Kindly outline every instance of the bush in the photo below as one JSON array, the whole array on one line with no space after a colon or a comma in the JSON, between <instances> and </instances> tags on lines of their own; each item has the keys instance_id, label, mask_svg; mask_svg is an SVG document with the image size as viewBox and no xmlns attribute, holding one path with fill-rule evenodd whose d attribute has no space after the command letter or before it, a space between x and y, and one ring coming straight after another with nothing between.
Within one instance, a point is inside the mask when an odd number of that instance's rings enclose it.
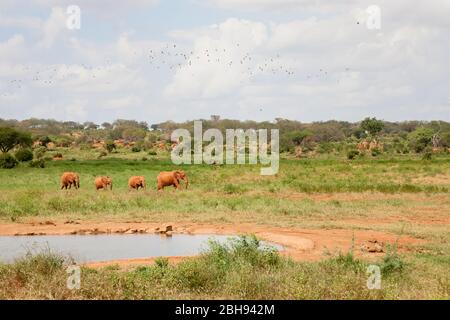
<instances>
[{"instance_id":1,"label":"bush","mask_svg":"<svg viewBox=\"0 0 450 320\"><path fill-rule=\"evenodd\" d=\"M152 156L156 156L157 154L157 152L153 150L149 151L148 154Z\"/></svg>"},{"instance_id":2,"label":"bush","mask_svg":"<svg viewBox=\"0 0 450 320\"><path fill-rule=\"evenodd\" d=\"M421 127L412 132L408 134L409 145L411 149L412 149L417 153L423 152L427 147L432 145L432 139L434 132L432 129L428 128Z\"/></svg>"},{"instance_id":3,"label":"bush","mask_svg":"<svg viewBox=\"0 0 450 320\"><path fill-rule=\"evenodd\" d=\"M13 156L8 153L2 153L4 154L0 154L0 168L9 169L14 168L16 165L17 167L18 162Z\"/></svg>"},{"instance_id":4,"label":"bush","mask_svg":"<svg viewBox=\"0 0 450 320\"><path fill-rule=\"evenodd\" d=\"M109 140L107 142L106 140L105 146L106 150L110 153L117 148L114 142L115 141Z\"/></svg>"},{"instance_id":5,"label":"bush","mask_svg":"<svg viewBox=\"0 0 450 320\"><path fill-rule=\"evenodd\" d=\"M432 160L433 154L431 150L427 149L426 149L422 157L422 160Z\"/></svg>"},{"instance_id":6,"label":"bush","mask_svg":"<svg viewBox=\"0 0 450 320\"><path fill-rule=\"evenodd\" d=\"M55 158L63 158L63 157L62 153L58 152L52 157Z\"/></svg>"},{"instance_id":7,"label":"bush","mask_svg":"<svg viewBox=\"0 0 450 320\"><path fill-rule=\"evenodd\" d=\"M382 153L380 149L379 148L375 148L371 150L371 155L375 157L381 154Z\"/></svg>"},{"instance_id":8,"label":"bush","mask_svg":"<svg viewBox=\"0 0 450 320\"><path fill-rule=\"evenodd\" d=\"M140 152L141 150L139 147L135 146L133 146L131 150L133 152Z\"/></svg>"},{"instance_id":9,"label":"bush","mask_svg":"<svg viewBox=\"0 0 450 320\"><path fill-rule=\"evenodd\" d=\"M169 265L169 261L167 257L157 257L155 260L155 265L159 268L167 268Z\"/></svg>"},{"instance_id":10,"label":"bush","mask_svg":"<svg viewBox=\"0 0 450 320\"><path fill-rule=\"evenodd\" d=\"M45 168L45 161L42 159L36 159L38 160L31 161L29 164L30 167L35 168Z\"/></svg>"},{"instance_id":11,"label":"bush","mask_svg":"<svg viewBox=\"0 0 450 320\"><path fill-rule=\"evenodd\" d=\"M385 257L384 257L380 267L383 275L389 275L395 273L400 273L404 270L405 266L405 263L401 257L395 251L393 252L388 252Z\"/></svg>"},{"instance_id":12,"label":"bush","mask_svg":"<svg viewBox=\"0 0 450 320\"><path fill-rule=\"evenodd\" d=\"M356 156L360 155L359 154L359 151L354 149L352 149L347 151L347 159L352 160L356 158Z\"/></svg>"},{"instance_id":13,"label":"bush","mask_svg":"<svg viewBox=\"0 0 450 320\"><path fill-rule=\"evenodd\" d=\"M141 161L142 160L143 161L147 161L149 159L146 157L142 157Z\"/></svg>"},{"instance_id":14,"label":"bush","mask_svg":"<svg viewBox=\"0 0 450 320\"><path fill-rule=\"evenodd\" d=\"M29 149L19 149L15 154L15 158L19 161L21 162L25 162L33 160L33 154L31 150Z\"/></svg>"},{"instance_id":15,"label":"bush","mask_svg":"<svg viewBox=\"0 0 450 320\"><path fill-rule=\"evenodd\" d=\"M43 157L45 154L47 150L45 147L41 146L40 146L36 148L35 148L34 152L35 158L39 159Z\"/></svg>"}]
</instances>

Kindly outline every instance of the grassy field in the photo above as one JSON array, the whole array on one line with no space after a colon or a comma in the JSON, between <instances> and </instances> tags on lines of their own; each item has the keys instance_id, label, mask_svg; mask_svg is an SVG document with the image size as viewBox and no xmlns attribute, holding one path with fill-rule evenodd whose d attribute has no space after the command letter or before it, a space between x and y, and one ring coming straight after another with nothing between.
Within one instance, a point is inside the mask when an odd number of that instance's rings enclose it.
<instances>
[{"instance_id":1,"label":"grassy field","mask_svg":"<svg viewBox=\"0 0 450 320\"><path fill-rule=\"evenodd\" d=\"M74 292L65 289L65 260L51 255L31 257L0 267L0 298L196 298L209 298L292 299L311 298L366 299L415 298L450 299L450 238L449 225L445 223L430 223L430 218L448 223L450 216L449 182L450 170L448 155L426 161L416 157L361 159L352 161L336 158L281 160L279 174L275 176L259 176L259 166L183 166L190 179L190 189L184 192L168 189L161 193L156 191L156 176L160 171L177 169L168 159L146 155L147 160L142 160L144 153L111 155L105 159L89 159L89 153L78 152L75 161L49 161L45 169L31 168L23 165L11 170L0 170L0 222L28 222L33 219L108 221L143 221L154 222L177 221L204 223L249 223L271 226L323 229L377 230L400 235L408 235L427 240L426 244L414 246L408 253L388 253L376 263L383 267L383 290L368 290L365 286L367 262L355 258L350 251L316 262L295 262L272 252L259 252L251 242L243 240L229 248L214 245L204 255L173 266L160 259L156 265L125 272L112 267L100 270L84 269L82 290ZM59 178L62 172L71 170L81 174L81 190L59 190ZM131 175L145 175L148 187L145 191L128 191L127 180ZM114 182L113 191L95 191L93 181L97 175L110 175Z\"/></svg>"}]
</instances>

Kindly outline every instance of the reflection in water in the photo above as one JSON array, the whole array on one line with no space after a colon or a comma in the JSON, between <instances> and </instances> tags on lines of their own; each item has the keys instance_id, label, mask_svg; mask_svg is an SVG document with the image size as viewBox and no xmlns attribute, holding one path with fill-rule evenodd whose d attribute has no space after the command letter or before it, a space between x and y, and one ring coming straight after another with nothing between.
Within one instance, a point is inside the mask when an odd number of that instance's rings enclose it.
<instances>
[{"instance_id":1,"label":"reflection in water","mask_svg":"<svg viewBox=\"0 0 450 320\"><path fill-rule=\"evenodd\" d=\"M208 240L213 240L223 243L234 237L219 235L190 235L176 234L171 237L167 237L154 234L140 234L136 235L71 235L49 236L0 236L0 262L11 262L16 258L23 256L28 252L36 253L49 250L53 253L72 257L79 263L126 259L165 256L187 256L196 255L207 248ZM280 246L272 245L278 249L282 249Z\"/></svg>"}]
</instances>

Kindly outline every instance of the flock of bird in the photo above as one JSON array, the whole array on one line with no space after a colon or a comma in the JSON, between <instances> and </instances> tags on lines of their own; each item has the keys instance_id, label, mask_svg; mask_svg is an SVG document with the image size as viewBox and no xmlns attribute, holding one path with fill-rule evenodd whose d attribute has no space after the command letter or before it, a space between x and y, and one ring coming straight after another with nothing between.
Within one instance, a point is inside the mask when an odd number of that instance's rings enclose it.
<instances>
[{"instance_id":1,"label":"flock of bird","mask_svg":"<svg viewBox=\"0 0 450 320\"><path fill-rule=\"evenodd\" d=\"M199 70L196 66L220 67L222 71L231 70L243 73L250 80L254 80L258 77L265 76L275 76L294 77L297 73L294 67L285 65L287 60L282 60L279 54L265 58L260 55L253 55L243 50L241 44L237 43L235 45L224 48L217 47L191 50L184 50L176 44L167 44L157 48L135 51L133 53L134 59L125 63L119 60L118 63L124 65L130 64L143 70L146 66L156 70L174 72L178 70L191 69L192 77ZM96 67L83 63L69 67L62 65L51 65L44 67L36 65L22 66L22 77L4 80L0 73L0 96L5 97L16 94L26 86L52 87L58 85L64 81L79 78L86 81L91 80L103 81L105 85L109 85L115 78L107 76L114 71L114 65L111 58L107 58L103 63ZM321 69L316 72L304 74L303 81L326 80L330 75L330 71ZM345 72L349 72L349 68L345 68Z\"/></svg>"}]
</instances>

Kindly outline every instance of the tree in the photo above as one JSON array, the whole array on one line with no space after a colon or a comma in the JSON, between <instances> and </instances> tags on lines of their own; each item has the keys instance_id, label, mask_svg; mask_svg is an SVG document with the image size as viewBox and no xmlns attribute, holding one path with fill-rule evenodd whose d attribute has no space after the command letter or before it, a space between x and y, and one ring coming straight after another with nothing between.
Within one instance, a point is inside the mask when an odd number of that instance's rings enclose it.
<instances>
[{"instance_id":1,"label":"tree","mask_svg":"<svg viewBox=\"0 0 450 320\"><path fill-rule=\"evenodd\" d=\"M371 118L367 117L362 121L360 125L361 129L362 129L367 132L371 135L373 136L379 133L384 128L384 124L383 121L379 120L378 120L375 118Z\"/></svg>"},{"instance_id":2,"label":"tree","mask_svg":"<svg viewBox=\"0 0 450 320\"><path fill-rule=\"evenodd\" d=\"M432 145L432 140L434 133L433 129L429 128L421 127L408 134L408 139L410 147L411 148L416 152L418 153L424 151L427 147Z\"/></svg>"},{"instance_id":3,"label":"tree","mask_svg":"<svg viewBox=\"0 0 450 320\"><path fill-rule=\"evenodd\" d=\"M32 145L32 141L31 134L13 129L8 127L0 127L0 150L4 153L8 152L15 147L19 145L23 147L29 147Z\"/></svg>"},{"instance_id":4,"label":"tree","mask_svg":"<svg viewBox=\"0 0 450 320\"><path fill-rule=\"evenodd\" d=\"M140 128L133 128L132 127L125 129L122 133L122 137L127 140L130 141L136 141L144 139L146 135L146 131L144 129Z\"/></svg>"},{"instance_id":5,"label":"tree","mask_svg":"<svg viewBox=\"0 0 450 320\"><path fill-rule=\"evenodd\" d=\"M312 136L312 132L311 132L307 130L302 130L300 131L293 131L288 133L287 135L290 140L296 145L301 145L301 144L306 137Z\"/></svg>"},{"instance_id":6,"label":"tree","mask_svg":"<svg viewBox=\"0 0 450 320\"><path fill-rule=\"evenodd\" d=\"M92 122L88 121L86 122L84 122L83 125L85 129L91 129L95 130L98 129L99 126L96 124Z\"/></svg>"},{"instance_id":7,"label":"tree","mask_svg":"<svg viewBox=\"0 0 450 320\"><path fill-rule=\"evenodd\" d=\"M105 129L112 129L112 124L108 122L103 122L101 126Z\"/></svg>"}]
</instances>

